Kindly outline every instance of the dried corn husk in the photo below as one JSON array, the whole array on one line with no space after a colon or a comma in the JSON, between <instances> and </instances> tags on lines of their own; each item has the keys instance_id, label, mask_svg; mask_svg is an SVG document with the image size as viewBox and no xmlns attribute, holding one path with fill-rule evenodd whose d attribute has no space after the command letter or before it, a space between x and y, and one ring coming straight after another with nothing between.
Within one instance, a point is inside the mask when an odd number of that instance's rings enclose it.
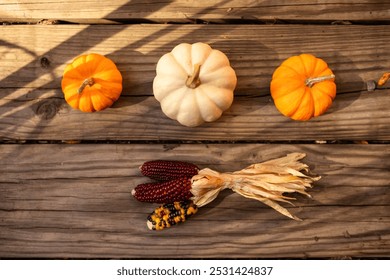
<instances>
[{"instance_id":1,"label":"dried corn husk","mask_svg":"<svg viewBox=\"0 0 390 280\"><path fill-rule=\"evenodd\" d=\"M305 164L298 161L306 156L304 153L291 153L284 157L271 160L261 163L253 164L239 171L224 173L220 173L211 169L207 168L200 170L198 174L192 177L191 182L192 186L191 191L193 195L192 201L199 207L203 206L214 200L223 189L230 189L245 197L257 200L271 207L280 213L288 217L297 220L301 220L293 215L286 209L277 203L280 202L289 202L295 198L285 196L284 193L292 193L296 192L311 197L306 191L306 189L312 187L312 183L320 179L320 176L312 176L302 173L302 171L309 172L309 167Z\"/></svg>"}]
</instances>

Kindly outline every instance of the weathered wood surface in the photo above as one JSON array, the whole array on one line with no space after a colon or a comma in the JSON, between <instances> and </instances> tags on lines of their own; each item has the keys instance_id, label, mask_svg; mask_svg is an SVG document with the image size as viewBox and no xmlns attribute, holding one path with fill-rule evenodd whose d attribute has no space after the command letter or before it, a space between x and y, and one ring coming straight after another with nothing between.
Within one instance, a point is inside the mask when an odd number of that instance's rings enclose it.
<instances>
[{"instance_id":1,"label":"weathered wood surface","mask_svg":"<svg viewBox=\"0 0 390 280\"><path fill-rule=\"evenodd\" d=\"M341 257L374 258L390 256L390 147L390 91L389 84L372 92L367 91L367 81L378 79L390 66L390 1L249 1L245 0L193 1L135 1L123 0L114 1L2 0L0 7L0 75L0 258L337 258ZM258 202L249 200L227 191L186 223L162 232L153 232L146 229L146 218L156 205L140 203L130 197L130 191L136 185L147 180L140 175L138 167L142 162L157 158L185 160L221 171L238 170L252 163L282 156L290 152L305 152L308 156L304 160L321 179L310 192L314 199L298 196L295 205L287 208L305 221L292 221ZM195 128L186 128L164 116L151 91L157 60L180 42L205 42L227 54L239 78L233 106L216 122ZM311 53L326 60L336 75L338 97L325 115L307 122L294 122L280 115L270 98L269 85L273 71L285 58L302 53ZM66 64L78 55L89 52L102 53L116 62L124 78L124 92L114 106L99 113L87 114L72 110L64 101L60 86L62 73ZM293 140L299 144L311 140L344 140L362 143L367 140L383 144L310 144L279 145ZM82 144L33 144L35 140L80 141L87 140ZM28 144L6 144L7 140L24 142ZM17 24L39 22L47 25ZM259 144L267 140L274 144Z\"/></svg>"},{"instance_id":2,"label":"weathered wood surface","mask_svg":"<svg viewBox=\"0 0 390 280\"><path fill-rule=\"evenodd\" d=\"M216 22L238 20L276 22L280 21L285 22L308 20L313 21L390 21L390 3L386 1L357 0L351 1L347 0L331 1L323 0L314 2L309 0L297 1L278 0L274 1L231 0L186 1L188 0L164 1L124 0L108 1L84 1L70 0L66 1L52 0L42 0L38 1L22 0L18 1L10 0L3 0L0 4L0 21L10 21L35 22L46 19L62 20L72 22L93 23L97 22L104 23L120 22L132 20L140 20L158 22L188 22L192 23L200 20L208 22Z\"/></svg>"},{"instance_id":3,"label":"weathered wood surface","mask_svg":"<svg viewBox=\"0 0 390 280\"><path fill-rule=\"evenodd\" d=\"M237 97L235 103L218 121L195 128L187 128L164 116L158 102L152 97L125 97L112 108L99 113L87 114L73 110L62 99L54 98L12 102L3 101L4 105L0 107L0 136L4 140L156 140L225 141L283 141L294 140L298 141L323 140L390 140L390 113L389 109L390 100L389 89L385 92L341 95L326 115L308 122L294 122L281 115L276 109L270 97L253 98L247 97Z\"/></svg>"},{"instance_id":4,"label":"weathered wood surface","mask_svg":"<svg viewBox=\"0 0 390 280\"><path fill-rule=\"evenodd\" d=\"M163 25L77 26L71 25L37 26L1 26L0 52L2 63L0 71L0 87L2 98L0 102L0 139L33 140L45 139L56 140L70 139L91 140L265 140L312 140L325 139L364 140L390 140L389 117L390 96L388 86L374 92L366 92L366 81L377 80L390 64L390 29L386 26L327 26L304 25L300 26L202 25ZM193 129L184 128L176 122L165 117L152 93L152 84L158 59L180 42L191 42L204 41L225 52L229 57L238 77L235 102L219 121ZM294 122L284 117L277 111L269 94L269 84L273 71L287 57L303 52L312 53L326 60L337 76L338 95L332 107L325 115L306 123ZM99 113L84 114L70 109L63 99L60 86L63 69L75 56L88 52L96 52L105 54L116 62L124 77L124 88L121 99L111 108Z\"/></svg>"},{"instance_id":5,"label":"weathered wood surface","mask_svg":"<svg viewBox=\"0 0 390 280\"><path fill-rule=\"evenodd\" d=\"M204 42L226 53L238 77L238 84L235 92L239 95L249 95L256 96L269 94L269 84L274 70L284 60L290 56L305 53L310 53L324 59L332 69L337 77L338 93L347 93L365 90L367 80L377 80L388 67L390 63L390 52L388 45L390 38L390 28L386 25L356 26L304 25L190 25L141 24L137 25L57 25L51 26L27 25L0 26L1 30L0 52L2 60L2 66L0 72L0 88L18 88L59 89L64 67L80 54L95 52L106 55L116 63L124 78L124 95L151 95L156 63L161 56L170 51L178 44L183 42L194 43L199 41Z\"/></svg>"},{"instance_id":6,"label":"weathered wood surface","mask_svg":"<svg viewBox=\"0 0 390 280\"><path fill-rule=\"evenodd\" d=\"M223 258L227 256L234 258L279 258L378 257L387 257L390 250L390 176L390 150L388 145L268 145L258 144L236 145L232 144L192 145L99 145L0 145L0 174L0 257L17 257L134 258ZM137 184L149 180L139 175L138 166L144 161L157 158L186 160L198 164L201 168L208 167L221 171L235 171L252 163L282 156L290 152L304 152L308 155L303 161L309 165L314 173L323 176L310 191L314 199L296 196L295 206L287 206L290 211L302 218L303 222L290 220L258 202L243 198L228 191L223 192L216 201L200 209L198 214L182 225L160 232L149 231L146 227L146 217L156 205L138 202L130 197L130 191Z\"/></svg>"}]
</instances>

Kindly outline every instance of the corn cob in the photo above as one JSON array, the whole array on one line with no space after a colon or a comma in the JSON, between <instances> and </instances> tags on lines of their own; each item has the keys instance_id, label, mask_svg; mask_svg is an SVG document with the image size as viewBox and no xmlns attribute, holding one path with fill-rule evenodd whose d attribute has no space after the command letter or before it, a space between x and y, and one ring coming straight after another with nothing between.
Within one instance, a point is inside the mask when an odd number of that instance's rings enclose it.
<instances>
[{"instance_id":1,"label":"corn cob","mask_svg":"<svg viewBox=\"0 0 390 280\"><path fill-rule=\"evenodd\" d=\"M135 187L132 191L132 195L138 200L142 202L163 203L171 203L177 201L181 201L188 200L192 195L190 191L191 187L191 178L187 177L182 177L171 181L161 182L147 183L141 184Z\"/></svg>"},{"instance_id":2,"label":"corn cob","mask_svg":"<svg viewBox=\"0 0 390 280\"><path fill-rule=\"evenodd\" d=\"M178 161L158 160L150 161L144 163L140 168L141 173L145 176L158 181L168 181L179 178L184 177L188 177L190 178L195 175L198 174L199 168L195 165L191 163Z\"/></svg>"},{"instance_id":3,"label":"corn cob","mask_svg":"<svg viewBox=\"0 0 390 280\"><path fill-rule=\"evenodd\" d=\"M133 196L140 201L167 203L191 199L197 207L201 207L209 203L215 199L222 190L229 189L247 198L255 199L271 207L280 213L288 217L297 220L301 220L293 215L285 208L278 204L278 202L289 202L295 198L285 196L285 194L297 192L310 197L310 195L306 192L307 188L311 188L313 183L321 178L320 176L313 176L300 172L303 171L309 172L309 167L305 164L298 161L306 156L301 153L291 153L284 157L275 159L260 163L253 164L239 171L222 173L207 168L197 171L197 174L191 177L187 176L169 181L156 183L142 184L136 187L132 192ZM164 168L153 171L157 174L164 174Z\"/></svg>"},{"instance_id":4,"label":"corn cob","mask_svg":"<svg viewBox=\"0 0 390 280\"><path fill-rule=\"evenodd\" d=\"M147 221L147 225L149 229L154 230L161 230L165 228L169 228L169 227L178 223L183 222L190 216L196 213L198 209L196 205L192 201L186 200L187 201L176 202L163 204L163 205L157 208L148 216Z\"/></svg>"}]
</instances>

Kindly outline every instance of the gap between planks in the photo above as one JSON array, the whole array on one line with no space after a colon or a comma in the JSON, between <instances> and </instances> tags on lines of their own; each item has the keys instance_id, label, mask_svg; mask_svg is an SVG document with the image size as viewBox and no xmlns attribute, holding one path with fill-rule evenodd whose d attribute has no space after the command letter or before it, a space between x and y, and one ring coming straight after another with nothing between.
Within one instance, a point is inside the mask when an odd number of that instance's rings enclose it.
<instances>
[{"instance_id":1,"label":"gap between planks","mask_svg":"<svg viewBox=\"0 0 390 280\"><path fill-rule=\"evenodd\" d=\"M78 23L116 23L124 21L135 21L139 20L164 23L169 22L194 23L201 22L247 21L254 22L283 22L306 21L320 22L329 21L376 22L381 21L388 22L390 6L387 1L351 1L344 3L340 1L336 3L328 3L321 1L315 4L309 1L289 1L287 5L284 1L280 2L270 1L231 0L193 1L180 0L172 1L139 1L119 0L104 4L99 1L75 1L69 2L46 0L24 2L20 1L16 3L10 0L6 0L1 4L0 21L28 21L37 22L43 19L56 20L63 20Z\"/></svg>"}]
</instances>

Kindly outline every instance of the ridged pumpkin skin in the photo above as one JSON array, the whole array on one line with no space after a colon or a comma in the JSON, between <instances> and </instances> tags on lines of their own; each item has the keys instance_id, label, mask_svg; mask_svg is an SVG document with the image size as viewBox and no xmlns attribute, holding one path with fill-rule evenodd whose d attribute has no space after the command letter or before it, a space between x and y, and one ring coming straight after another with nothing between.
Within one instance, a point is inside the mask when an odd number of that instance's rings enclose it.
<instances>
[{"instance_id":1,"label":"ridged pumpkin skin","mask_svg":"<svg viewBox=\"0 0 390 280\"><path fill-rule=\"evenodd\" d=\"M221 117L222 113L230 107L233 101L233 92L236 86L237 80L235 73L226 55L220 51L213 49L208 45L204 43L199 43L191 44L183 43L176 46L171 52L166 54L161 57L157 64L156 71L156 76L153 82L153 90L155 98L161 103L162 112L170 118L176 120L181 124L185 126L192 127L198 126L205 122L211 122L216 120Z\"/></svg>"},{"instance_id":2,"label":"ridged pumpkin skin","mask_svg":"<svg viewBox=\"0 0 390 280\"><path fill-rule=\"evenodd\" d=\"M102 55L96 54L86 54L76 58L69 64L65 68L62 81L62 88L66 102L74 109L78 109L84 112L90 112L99 111L111 106L120 96L122 89L122 76L120 72L117 68L114 62Z\"/></svg>"},{"instance_id":3,"label":"ridged pumpkin skin","mask_svg":"<svg viewBox=\"0 0 390 280\"><path fill-rule=\"evenodd\" d=\"M278 110L284 115L296 120L304 121L322 115L331 105L336 95L336 85L334 81L335 77L325 61L310 54L302 54L298 56L293 56L285 60L273 73L270 89L271 95Z\"/></svg>"}]
</instances>

